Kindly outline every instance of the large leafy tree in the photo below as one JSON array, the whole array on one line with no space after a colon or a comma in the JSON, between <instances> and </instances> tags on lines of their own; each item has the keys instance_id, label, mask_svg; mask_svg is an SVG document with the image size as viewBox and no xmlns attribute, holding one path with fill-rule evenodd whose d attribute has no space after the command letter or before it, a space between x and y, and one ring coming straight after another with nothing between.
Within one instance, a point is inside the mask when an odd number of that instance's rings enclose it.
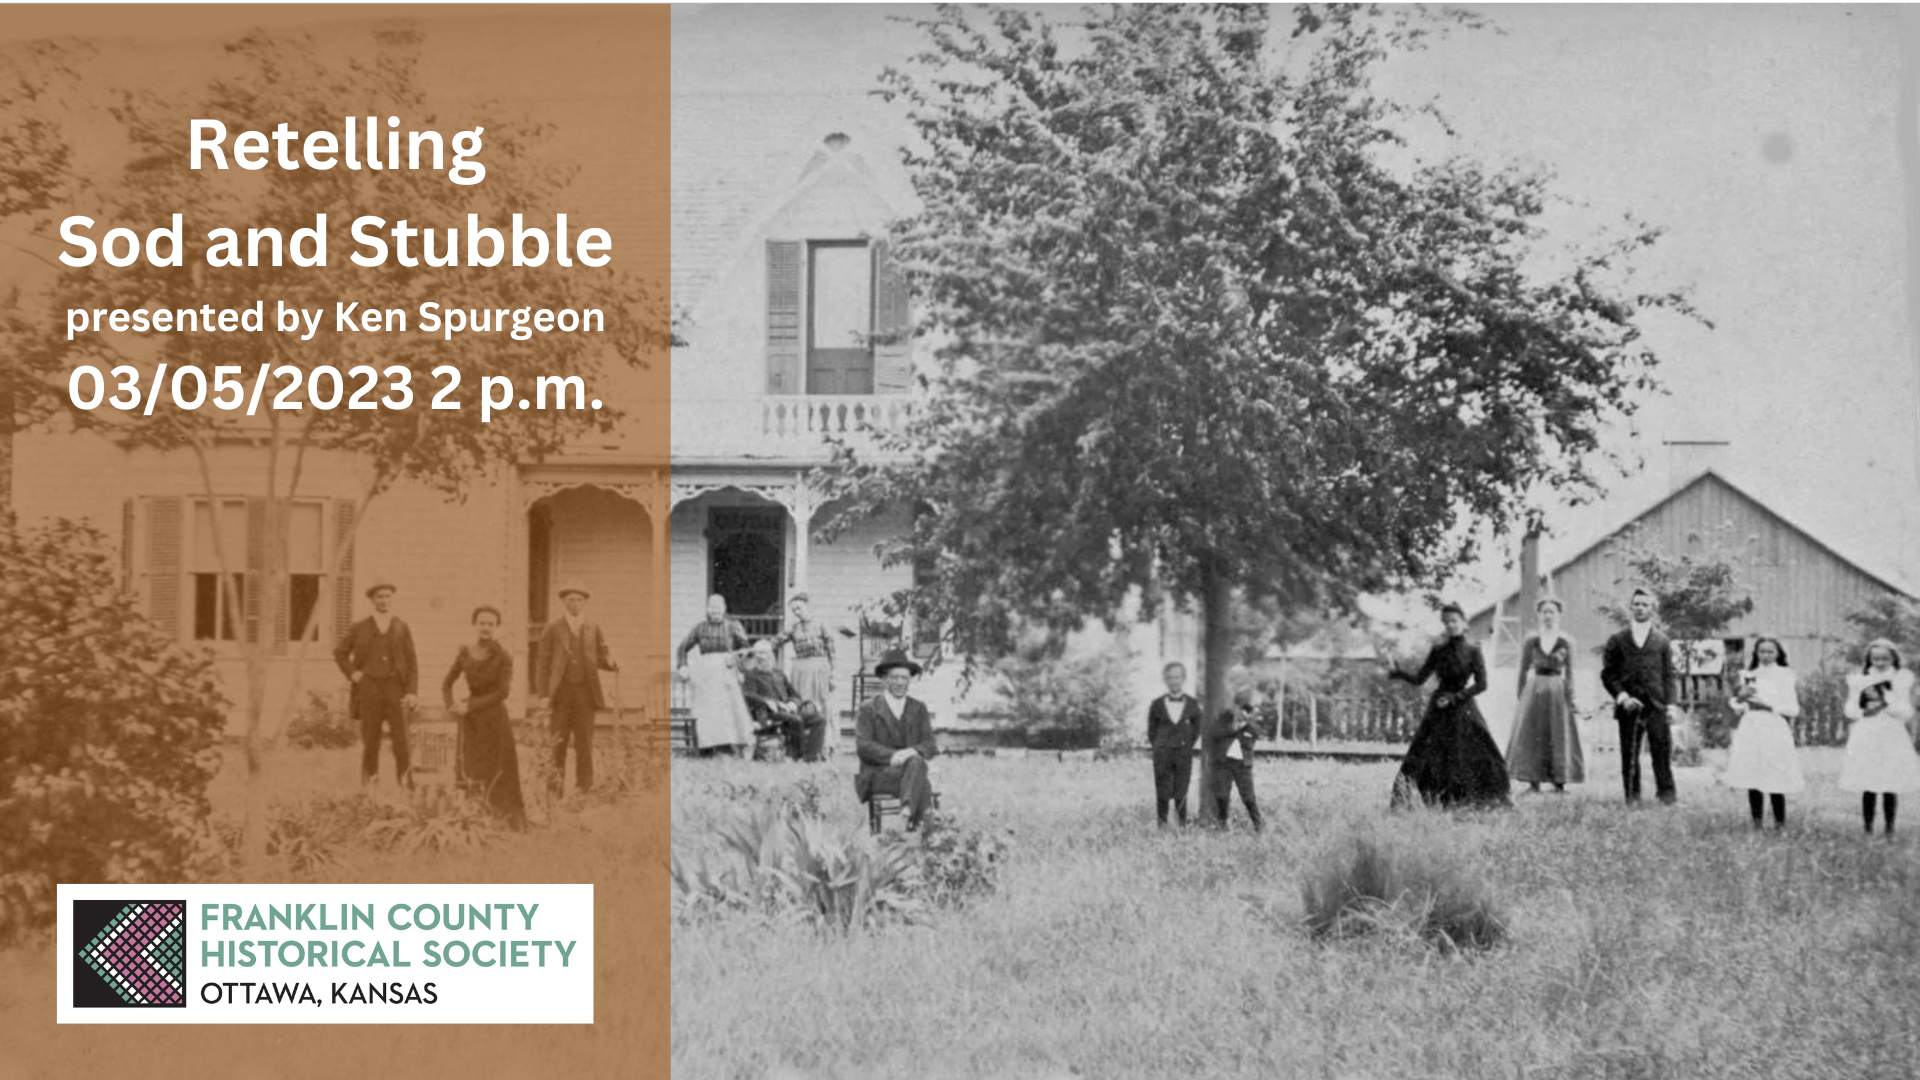
<instances>
[{"instance_id":1,"label":"large leafy tree","mask_svg":"<svg viewBox=\"0 0 1920 1080\"><path fill-rule=\"evenodd\" d=\"M1094 11L1066 30L1029 11L944 9L923 24L928 48L884 79L884 93L904 104L919 139L905 154L923 209L895 234L934 351L923 416L905 433L842 460L849 513L905 501L924 510L888 556L922 565L921 602L938 609L962 652L1003 653L1023 625L1066 633L1141 596L1148 614L1170 600L1203 613L1208 709L1223 708L1235 595L1339 610L1365 591L1436 586L1473 551L1478 522L1507 531L1535 491L1591 492L1602 430L1652 384L1653 357L1635 323L1650 308L1686 309L1678 294L1632 294L1618 273L1656 235L1631 223L1585 252L1549 246L1538 221L1550 195L1543 175L1454 156L1422 162L1405 134L1434 115L1384 98L1372 85L1383 62L1459 18L1345 8L1304 10L1277 26L1269 8L1136 6Z\"/></svg>"},{"instance_id":2,"label":"large leafy tree","mask_svg":"<svg viewBox=\"0 0 1920 1080\"><path fill-rule=\"evenodd\" d=\"M370 501L401 483L420 484L456 498L501 467L558 450L582 434L612 431L622 416L618 408L507 410L482 423L478 407L480 375L508 376L526 397L537 376L580 376L591 389L667 342L663 290L610 267L486 266L405 267L396 256L374 269L355 264L345 226L363 213L463 234L470 213L511 240L511 214L524 213L532 224L565 207L566 173L538 153L544 128L484 106L479 114L437 115L418 78L423 34L402 22L383 25L343 56L304 36L251 32L226 47L231 64L192 96L130 90L115 96L110 116L125 138L124 168L109 181L57 189L58 175L7 177L23 208L88 214L101 222L145 232L183 214L183 266L93 266L63 270L0 327L19 368L14 391L26 418L104 433L132 445L190 452L209 498L236 493L216 490L217 455L238 446L256 446L263 529L259 627L285 626L288 599L285 524L313 453L348 453L361 465L365 481L353 520L356 533ZM268 169L250 174L186 168L188 119L218 117L230 131L337 130L348 105L356 112L405 118L405 127L453 131L483 127L484 182L464 187L433 170ZM264 363L275 368L266 399L285 385L279 371L292 366L310 388L309 372L324 365L342 374L362 364L381 373L374 395L400 401L391 368L404 367L412 401L406 408L320 408L298 392L299 410L174 409L166 394L151 414L74 406L67 375L76 365L135 365L147 379L162 360L171 372L196 366L210 381L217 365L236 365L250 381ZM336 301L360 299L413 314L425 299L471 308L598 308L606 314L605 334L540 334L520 342L503 333L466 334L450 344L410 323L411 333L344 333L330 328ZM307 342L289 333L78 334L57 333L67 308L251 308L262 298L273 321L277 302L324 311L322 330ZM321 213L328 219L328 258L325 266L209 266L209 228L273 226L289 237ZM266 701L267 631L245 640L248 774L259 775L271 717L294 703ZM452 411L429 407L445 380L432 372L446 363L464 370ZM263 851L261 791L255 784L248 814L248 852ZM241 568L248 553L224 550L216 529L216 556L224 574ZM310 627L293 631L297 663L305 657ZM245 626L238 599L228 592L229 621ZM46 128L14 121L13 128L49 141ZM58 151L40 154L50 170L66 159ZM353 540L339 544L342 570Z\"/></svg>"}]
</instances>

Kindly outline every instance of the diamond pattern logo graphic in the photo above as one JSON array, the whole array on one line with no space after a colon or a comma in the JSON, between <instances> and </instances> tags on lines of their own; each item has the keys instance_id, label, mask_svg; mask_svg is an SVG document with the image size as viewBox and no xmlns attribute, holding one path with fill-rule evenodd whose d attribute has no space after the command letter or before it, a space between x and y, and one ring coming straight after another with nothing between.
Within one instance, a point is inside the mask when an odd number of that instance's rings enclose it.
<instances>
[{"instance_id":1,"label":"diamond pattern logo graphic","mask_svg":"<svg viewBox=\"0 0 1920 1080\"><path fill-rule=\"evenodd\" d=\"M122 901L74 900L73 919L80 963L75 969L74 989L75 1007L184 1007L186 1003L186 901Z\"/></svg>"}]
</instances>

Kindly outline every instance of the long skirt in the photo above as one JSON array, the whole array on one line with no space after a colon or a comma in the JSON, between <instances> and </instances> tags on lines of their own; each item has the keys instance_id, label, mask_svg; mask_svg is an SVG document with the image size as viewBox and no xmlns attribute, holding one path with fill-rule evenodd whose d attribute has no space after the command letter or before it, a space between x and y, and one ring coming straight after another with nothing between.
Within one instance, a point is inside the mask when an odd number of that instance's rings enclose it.
<instances>
[{"instance_id":1,"label":"long skirt","mask_svg":"<svg viewBox=\"0 0 1920 1080\"><path fill-rule=\"evenodd\" d=\"M513 732L504 707L494 707L471 713L460 720L460 775L463 782L485 798L491 810L516 828L525 822L525 814Z\"/></svg>"},{"instance_id":2,"label":"long skirt","mask_svg":"<svg viewBox=\"0 0 1920 1080\"><path fill-rule=\"evenodd\" d=\"M1479 711L1470 698L1444 708L1431 701L1408 750L1392 793L1392 806L1407 806L1415 793L1429 806L1510 806L1510 781L1506 764Z\"/></svg>"},{"instance_id":3,"label":"long skirt","mask_svg":"<svg viewBox=\"0 0 1920 1080\"><path fill-rule=\"evenodd\" d=\"M816 656L796 660L793 665L791 682L802 699L813 704L826 723L822 754L829 756L836 752L840 734L836 714L831 708L831 693L830 686L832 678L831 660L824 656Z\"/></svg>"},{"instance_id":4,"label":"long skirt","mask_svg":"<svg viewBox=\"0 0 1920 1080\"><path fill-rule=\"evenodd\" d=\"M689 656L688 664L691 678L695 744L700 750L721 746L750 746L753 742L753 721L742 691L738 673L729 663L730 653L695 653Z\"/></svg>"},{"instance_id":5,"label":"long skirt","mask_svg":"<svg viewBox=\"0 0 1920 1080\"><path fill-rule=\"evenodd\" d=\"M1849 734L1845 761L1837 782L1841 790L1861 792L1904 793L1920 791L1920 755L1916 754L1911 736L1901 720L1883 714L1855 721Z\"/></svg>"},{"instance_id":6,"label":"long skirt","mask_svg":"<svg viewBox=\"0 0 1920 1080\"><path fill-rule=\"evenodd\" d=\"M1516 712L1517 718L1506 754L1506 761L1512 779L1531 783L1549 782L1557 784L1584 782L1584 757L1571 706L1564 675L1530 674L1520 697Z\"/></svg>"},{"instance_id":7,"label":"long skirt","mask_svg":"<svg viewBox=\"0 0 1920 1080\"><path fill-rule=\"evenodd\" d=\"M1740 719L1730 745L1728 769L1719 778L1731 788L1782 794L1798 793L1804 790L1805 783L1790 727L1785 719L1770 711L1749 709Z\"/></svg>"}]
</instances>

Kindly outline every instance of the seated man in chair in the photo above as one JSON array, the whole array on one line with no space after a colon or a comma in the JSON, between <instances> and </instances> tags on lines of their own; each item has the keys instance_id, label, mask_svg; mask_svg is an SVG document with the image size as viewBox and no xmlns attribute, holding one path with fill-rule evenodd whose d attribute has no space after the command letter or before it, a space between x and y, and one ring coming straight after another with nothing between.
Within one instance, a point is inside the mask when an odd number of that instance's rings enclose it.
<instances>
[{"instance_id":1,"label":"seated man in chair","mask_svg":"<svg viewBox=\"0 0 1920 1080\"><path fill-rule=\"evenodd\" d=\"M856 717L856 745L860 768L855 780L856 794L863 804L876 795L896 795L906 807L909 830L918 828L934 797L928 775L928 760L937 754L930 714L923 702L906 695L912 680L922 669L901 650L890 650L876 663L874 675L884 681L885 691L861 705Z\"/></svg>"},{"instance_id":2,"label":"seated man in chair","mask_svg":"<svg viewBox=\"0 0 1920 1080\"><path fill-rule=\"evenodd\" d=\"M790 760L817 760L821 755L825 722L811 702L804 701L786 676L778 670L771 641L762 638L753 645L743 677L742 691L753 717L757 733L777 732Z\"/></svg>"}]
</instances>

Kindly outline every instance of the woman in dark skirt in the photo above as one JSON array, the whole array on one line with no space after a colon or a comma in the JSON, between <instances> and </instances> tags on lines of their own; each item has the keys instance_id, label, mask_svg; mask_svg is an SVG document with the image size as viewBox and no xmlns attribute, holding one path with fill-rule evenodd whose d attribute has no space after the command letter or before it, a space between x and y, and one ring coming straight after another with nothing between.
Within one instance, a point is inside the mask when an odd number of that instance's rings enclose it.
<instances>
[{"instance_id":1,"label":"woman in dark skirt","mask_svg":"<svg viewBox=\"0 0 1920 1080\"><path fill-rule=\"evenodd\" d=\"M1584 782L1584 756L1577 729L1572 688L1573 643L1559 628L1561 601L1546 596L1535 603L1539 632L1527 638L1521 652L1516 719L1505 757L1513 780L1528 782L1532 793L1539 793L1541 782L1551 782L1557 792L1564 794L1566 784Z\"/></svg>"},{"instance_id":2,"label":"woman in dark skirt","mask_svg":"<svg viewBox=\"0 0 1920 1080\"><path fill-rule=\"evenodd\" d=\"M442 683L443 698L449 713L458 718L460 727L459 775L464 785L484 796L492 810L516 830L526 824L513 732L506 713L505 700L511 685L512 659L494 638L501 621L500 612L489 606L480 606L471 616L477 641L462 648ZM470 696L462 703L453 701L453 685L464 676Z\"/></svg>"},{"instance_id":3,"label":"woman in dark skirt","mask_svg":"<svg viewBox=\"0 0 1920 1080\"><path fill-rule=\"evenodd\" d=\"M1418 686L1436 674L1440 681L1405 757L1391 796L1393 808L1408 806L1416 792L1426 804L1445 806L1510 806L1510 782L1506 764L1473 700L1488 687L1482 650L1465 639L1467 620L1461 608L1451 603L1440 609L1447 636L1430 650L1418 673L1408 674L1392 663L1389 675Z\"/></svg>"}]
</instances>

